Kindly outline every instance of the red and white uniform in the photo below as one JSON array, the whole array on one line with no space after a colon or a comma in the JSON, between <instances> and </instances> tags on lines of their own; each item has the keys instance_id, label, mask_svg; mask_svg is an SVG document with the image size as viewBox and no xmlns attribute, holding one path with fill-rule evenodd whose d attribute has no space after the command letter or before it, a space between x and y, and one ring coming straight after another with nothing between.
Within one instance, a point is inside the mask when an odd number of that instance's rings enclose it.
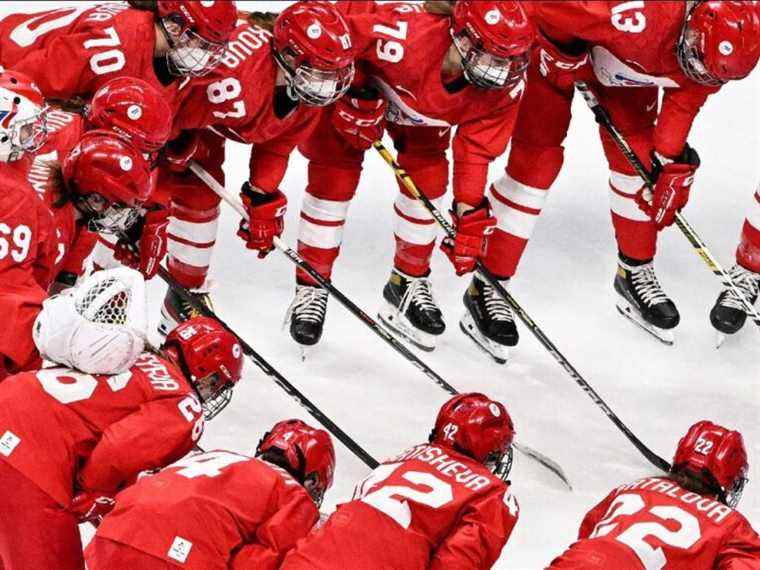
<instances>
[{"instance_id":1,"label":"red and white uniform","mask_svg":"<svg viewBox=\"0 0 760 570\"><path fill-rule=\"evenodd\" d=\"M302 486L283 470L263 461L227 451L213 451L184 459L153 476L145 477L118 495L116 508L104 520L86 554L88 566L91 570L122 568L126 556L131 561L142 554L140 569L166 568L169 562L190 570L261 569L276 569L285 553L310 531L319 518L318 508Z\"/></svg>"},{"instance_id":2,"label":"red and white uniform","mask_svg":"<svg viewBox=\"0 0 760 570\"><path fill-rule=\"evenodd\" d=\"M678 1L649 1L634 3L617 0L527 2L526 8L539 29L558 45L580 40L588 45L596 78L590 86L610 113L614 122L646 165L651 166L650 153L654 149L666 157L676 157L682 152L694 120L708 96L719 89L696 84L684 75L677 61L676 46L684 23L686 3ZM573 91L559 91L539 73L540 57L534 52L523 104L517 123L505 176L494 184L495 191L505 198L497 230L490 238L486 266L498 276L506 278L513 275L546 199L547 192L560 172L564 156L563 144L570 122ZM639 209L634 198L643 183L603 130L601 136L610 169L610 198L612 219L620 251L629 258L647 260L655 256L657 231L647 214ZM664 89L662 103L658 113L659 89Z\"/></svg>"},{"instance_id":3,"label":"red and white uniform","mask_svg":"<svg viewBox=\"0 0 760 570\"><path fill-rule=\"evenodd\" d=\"M111 2L98 5L83 3L44 12L11 14L0 21L0 64L30 76L47 98L68 99L76 95L88 98L109 79L121 76L138 77L163 90L168 89L156 77L153 65L155 40L154 16L152 12L130 8L126 2Z\"/></svg>"},{"instance_id":4,"label":"red and white uniform","mask_svg":"<svg viewBox=\"0 0 760 570\"><path fill-rule=\"evenodd\" d=\"M505 483L480 464L449 449L423 444L378 467L356 488L353 501L341 505L321 528L303 540L287 555L281 568L285 570L355 568L365 570L383 570L391 568L442 570L466 568L491 568L499 557L517 521L518 505Z\"/></svg>"},{"instance_id":5,"label":"red and white uniform","mask_svg":"<svg viewBox=\"0 0 760 570\"><path fill-rule=\"evenodd\" d=\"M77 492L113 493L134 481L139 472L164 466L185 455L201 435L203 428L202 408L191 387L177 368L157 355L145 352L128 372L114 376L92 376L60 367L24 373L8 378L0 384L0 485L15 492L2 494L0 509L0 555L7 568L83 568L76 517L67 510ZM56 553L78 545L79 553L72 559L55 559Z\"/></svg>"},{"instance_id":6,"label":"red and white uniform","mask_svg":"<svg viewBox=\"0 0 760 570\"><path fill-rule=\"evenodd\" d=\"M454 93L447 91L441 79L441 65L452 43L449 18L423 12L421 5L397 3L384 5L364 2L345 2L338 5L347 15L357 53L357 85L376 85L388 102L388 131L394 141L400 165L409 173L423 192L438 205L449 184L449 166L445 153L451 144L453 152L453 187L455 200L477 206L484 195L489 164L506 150L516 118L518 106L525 86L522 81L511 90L481 90L469 84ZM363 153L349 146L333 128L327 112L320 126L300 149L309 160L309 180L302 208L298 252L328 278L340 247L347 210L357 187L362 167ZM438 228L425 208L400 184L400 192L394 204L396 249L395 266L406 274L417 276L427 274ZM299 273L299 279L310 284L311 278ZM452 141L451 127L457 127Z\"/></svg>"},{"instance_id":7,"label":"red and white uniform","mask_svg":"<svg viewBox=\"0 0 760 570\"><path fill-rule=\"evenodd\" d=\"M69 203L57 208L53 204L57 196L56 180L60 163L84 132L80 116L55 110L49 113L48 124L50 135L47 142L36 154L23 156L20 160L0 165L0 174L8 186L0 203L0 222L7 227L0 246L0 309L8 324L0 334L0 380L9 374L38 367L41 363L32 339L32 326L50 286L61 271L81 275L84 261L91 252L97 236L77 223L75 208Z\"/></svg>"},{"instance_id":8,"label":"red and white uniform","mask_svg":"<svg viewBox=\"0 0 760 570\"><path fill-rule=\"evenodd\" d=\"M284 176L292 150L315 128L320 109L300 104L284 116L278 116L275 104L277 65L271 53L271 33L257 26L241 21L231 36L226 55L219 66L206 76L192 80L179 96L174 127L174 137L184 130L213 127L213 131L204 131L201 136L203 149L196 154L196 160L219 181L223 183L224 137L253 146L250 161L250 184L267 192L275 192ZM202 286L206 278L217 233L220 199L192 173L178 174L161 172L158 183L160 195L171 196L172 218L169 228L169 268L175 278L186 287L195 288Z\"/></svg>"},{"instance_id":9,"label":"red and white uniform","mask_svg":"<svg viewBox=\"0 0 760 570\"><path fill-rule=\"evenodd\" d=\"M760 567L760 538L743 515L718 501L687 490L668 478L647 478L617 488L587 514L580 527L579 538L566 552L552 562L549 568L560 570L624 568L632 570L656 568L666 570L714 569L719 570L748 570Z\"/></svg>"},{"instance_id":10,"label":"red and white uniform","mask_svg":"<svg viewBox=\"0 0 760 570\"><path fill-rule=\"evenodd\" d=\"M736 254L737 263L743 267L755 273L760 273L760 185L758 185L744 223L741 237L741 241Z\"/></svg>"}]
</instances>

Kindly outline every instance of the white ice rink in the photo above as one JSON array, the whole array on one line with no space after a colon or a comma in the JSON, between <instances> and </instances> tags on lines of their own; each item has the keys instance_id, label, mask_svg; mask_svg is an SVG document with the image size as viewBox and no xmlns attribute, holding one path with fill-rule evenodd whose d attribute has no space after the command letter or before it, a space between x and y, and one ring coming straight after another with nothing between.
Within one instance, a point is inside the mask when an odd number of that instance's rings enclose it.
<instances>
[{"instance_id":1,"label":"white ice rink","mask_svg":"<svg viewBox=\"0 0 760 570\"><path fill-rule=\"evenodd\" d=\"M721 286L677 229L662 232L656 266L662 284L683 314L674 348L661 345L616 313L612 285L617 257L608 207L607 169L591 114L577 96L564 169L552 193L511 289L516 299L630 428L650 447L669 461L679 437L696 420L707 418L742 431L750 454L750 481L739 509L760 526L760 427L758 420L760 377L760 332L751 324L716 351L708 315ZM463 309L461 297L469 279L457 277L439 250L433 261L434 291L449 326L434 353L419 355L460 391L482 391L506 404L516 424L518 439L560 462L574 485L573 492L565 491L547 471L518 455L512 474L513 490L521 505L520 520L495 569L540 569L574 540L583 514L617 485L656 472L522 325L521 341L508 366L493 365L457 328ZM371 454L380 460L426 439L439 407L449 396L331 299L325 333L319 348L304 364L282 321L294 290L294 266L277 251L261 261L235 236L237 216L225 206L213 264L214 300L218 313L282 373ZM689 141L699 152L703 161L685 214L726 268L732 266L741 226L760 175L760 72L748 80L728 86L706 104ZM334 284L373 316L377 311L393 257L392 204L398 189L391 171L372 150L365 159L365 171L345 228L344 247L333 277ZM308 414L253 365L249 365L230 407L207 427L202 447L251 452L263 432L276 421L292 416L312 421ZM351 496L353 485L365 475L368 468L338 443L336 482L324 502L327 511ZM284 240L296 247L300 203L306 182L306 161L297 154L281 187L290 199ZM247 177L248 148L229 143L225 167L229 188L236 190ZM242 8L279 9L289 2L239 2ZM29 2L11 2L0 5L0 13L29 10ZM156 279L150 290L156 316L164 288ZM498 176L507 161L503 156L492 166L492 180Z\"/></svg>"}]
</instances>

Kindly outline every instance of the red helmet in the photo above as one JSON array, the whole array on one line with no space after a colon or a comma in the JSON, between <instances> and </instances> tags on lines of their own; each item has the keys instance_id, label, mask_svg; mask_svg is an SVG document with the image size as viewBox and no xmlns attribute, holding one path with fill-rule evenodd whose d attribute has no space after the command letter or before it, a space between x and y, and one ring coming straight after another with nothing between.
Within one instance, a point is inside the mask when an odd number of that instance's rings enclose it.
<instances>
[{"instance_id":1,"label":"red helmet","mask_svg":"<svg viewBox=\"0 0 760 570\"><path fill-rule=\"evenodd\" d=\"M130 140L142 153L154 153L166 144L172 127L172 111L159 91L144 80L130 77L117 77L104 84L94 95L87 111L87 119L94 128L110 129Z\"/></svg>"},{"instance_id":2,"label":"red helmet","mask_svg":"<svg viewBox=\"0 0 760 570\"><path fill-rule=\"evenodd\" d=\"M45 103L43 95L32 79L21 73L3 69L0 73L0 162L8 162L18 160L25 153L35 152L44 145L47 139L47 130L45 118Z\"/></svg>"},{"instance_id":3,"label":"red helmet","mask_svg":"<svg viewBox=\"0 0 760 570\"><path fill-rule=\"evenodd\" d=\"M452 33L455 45L461 56L465 75L470 82L479 87L488 89L509 87L522 79L528 66L530 49L535 37L535 31L519 1L469 0L459 0L454 8Z\"/></svg>"},{"instance_id":4,"label":"red helmet","mask_svg":"<svg viewBox=\"0 0 760 570\"><path fill-rule=\"evenodd\" d=\"M256 454L286 470L304 486L319 507L326 491L332 486L336 460L334 448L329 434L325 430L313 428L301 420L293 419L279 422L266 433L257 446Z\"/></svg>"},{"instance_id":5,"label":"red helmet","mask_svg":"<svg viewBox=\"0 0 760 570\"><path fill-rule=\"evenodd\" d=\"M85 215L91 230L109 233L125 231L140 217L136 208L147 200L151 192L150 167L140 152L123 138L111 131L103 130L93 130L84 134L63 160L62 173L65 185L73 192L73 201L78 210Z\"/></svg>"},{"instance_id":6,"label":"red helmet","mask_svg":"<svg viewBox=\"0 0 760 570\"><path fill-rule=\"evenodd\" d=\"M195 317L180 324L167 335L163 347L174 354L196 390L203 404L205 418L209 420L216 416L231 400L233 387L240 380L243 367L242 349L237 338L217 321L207 317Z\"/></svg>"},{"instance_id":7,"label":"red helmet","mask_svg":"<svg viewBox=\"0 0 760 570\"><path fill-rule=\"evenodd\" d=\"M430 442L439 445L449 447L486 465L499 476L506 480L511 464L511 447L515 432L512 421L504 405L491 399L480 393L470 393L457 395L444 404L440 410L433 430L430 436Z\"/></svg>"},{"instance_id":8,"label":"red helmet","mask_svg":"<svg viewBox=\"0 0 760 570\"><path fill-rule=\"evenodd\" d=\"M748 468L747 455L742 436L739 432L730 430L706 420L702 420L693 425L679 443L673 461L672 472L687 471L702 481L709 487L717 487L716 493L725 503L733 508L737 505L745 485Z\"/></svg>"},{"instance_id":9,"label":"red helmet","mask_svg":"<svg viewBox=\"0 0 760 570\"><path fill-rule=\"evenodd\" d=\"M760 57L760 6L755 2L720 0L722 1L703 1L696 3L688 14L678 46L678 59L683 72L692 80L703 85L718 86L728 81L741 79L749 75L755 67Z\"/></svg>"},{"instance_id":10,"label":"red helmet","mask_svg":"<svg viewBox=\"0 0 760 570\"><path fill-rule=\"evenodd\" d=\"M291 91L307 104L317 106L329 105L342 96L350 86L355 74L354 62L355 54L348 25L338 10L327 1L300 1L286 8L277 18L274 29L275 59L286 74Z\"/></svg>"},{"instance_id":11,"label":"red helmet","mask_svg":"<svg viewBox=\"0 0 760 570\"><path fill-rule=\"evenodd\" d=\"M219 63L225 52L226 44L236 25L237 19L237 10L234 0L157 0L158 13L171 48L167 56L170 69L178 75L202 76L209 72Z\"/></svg>"}]
</instances>

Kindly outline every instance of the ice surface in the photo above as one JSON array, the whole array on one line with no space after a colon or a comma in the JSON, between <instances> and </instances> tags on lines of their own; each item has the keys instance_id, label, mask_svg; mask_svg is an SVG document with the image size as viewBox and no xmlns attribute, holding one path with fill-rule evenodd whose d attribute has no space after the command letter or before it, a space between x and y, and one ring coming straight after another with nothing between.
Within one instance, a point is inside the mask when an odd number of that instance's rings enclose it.
<instances>
[{"instance_id":1,"label":"ice surface","mask_svg":"<svg viewBox=\"0 0 760 570\"><path fill-rule=\"evenodd\" d=\"M745 435L751 461L750 481L740 508L756 524L760 524L760 431L758 422L760 335L751 323L717 350L708 314L721 286L676 228L662 233L656 265L661 282L683 313L675 348L662 345L616 314L612 286L616 256L607 198L607 170L591 114L578 96L563 169L510 291L630 428L658 453L669 459L681 434L695 421L705 417L740 430ZM583 514L615 486L655 471L522 326L520 344L506 368L492 363L458 329L466 278L457 278L441 253L436 251L433 262L434 289L449 326L434 353L420 356L459 390L480 390L506 403L515 421L519 440L553 457L564 467L576 490L564 492L543 469L519 456L512 475L514 492L521 505L520 520L497 569L532 569L541 568L573 541ZM448 396L331 299L321 348L304 363L281 322L294 291L293 265L278 252L261 261L235 237L236 215L225 206L213 266L216 310L253 346L378 460L426 439L439 406ZM724 265L731 267L741 225L760 176L760 111L760 72L750 79L729 86L707 103L689 139L703 161L686 215ZM345 244L334 275L334 283L369 313L375 315L393 256L392 206L397 190L393 175L377 155L367 153L365 171L345 229ZM202 447L251 451L266 428L284 417L312 419L267 377L250 365L230 407L207 427ZM300 202L305 186L305 160L295 155L282 186L290 201L284 240L296 246ZM336 483L324 502L327 509L350 497L353 485L367 473L364 465L339 444ZM225 167L229 186L236 189L247 177L247 149L230 143ZM164 287L154 281L149 288L156 318ZM265 9L278 2L240 2L242 8ZM492 180L498 176L506 161L503 156L492 168Z\"/></svg>"}]
</instances>

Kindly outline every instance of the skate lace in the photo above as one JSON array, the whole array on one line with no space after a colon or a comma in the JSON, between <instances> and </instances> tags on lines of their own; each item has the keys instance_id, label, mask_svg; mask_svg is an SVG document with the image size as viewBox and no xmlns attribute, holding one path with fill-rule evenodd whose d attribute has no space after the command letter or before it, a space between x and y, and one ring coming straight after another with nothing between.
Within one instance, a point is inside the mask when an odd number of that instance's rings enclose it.
<instances>
[{"instance_id":1,"label":"skate lace","mask_svg":"<svg viewBox=\"0 0 760 570\"><path fill-rule=\"evenodd\" d=\"M328 296L326 290L316 287L312 287L306 286L297 288L296 295L290 307L286 318L286 322L290 321L290 317L295 317L303 321L318 323L324 320Z\"/></svg>"},{"instance_id":2,"label":"skate lace","mask_svg":"<svg viewBox=\"0 0 760 570\"><path fill-rule=\"evenodd\" d=\"M410 305L416 305L422 312L437 311L438 308L432 293L432 288L430 280L421 276L420 278L410 278L408 287L401 299L399 310L403 314Z\"/></svg>"},{"instance_id":3,"label":"skate lace","mask_svg":"<svg viewBox=\"0 0 760 570\"><path fill-rule=\"evenodd\" d=\"M499 295L495 288L489 285L484 283L482 293L483 291L484 302L486 310L494 321L499 321L512 322L514 319L511 309L504 299Z\"/></svg>"},{"instance_id":4,"label":"skate lace","mask_svg":"<svg viewBox=\"0 0 760 570\"><path fill-rule=\"evenodd\" d=\"M654 271L654 267L651 264L637 269L632 275L632 282L638 294L647 305L651 306L666 302L669 300L667 296L663 291Z\"/></svg>"},{"instance_id":5,"label":"skate lace","mask_svg":"<svg viewBox=\"0 0 760 570\"><path fill-rule=\"evenodd\" d=\"M752 303L753 299L757 298L760 288L760 276L749 271L736 264L729 272L730 277L736 286L741 292L746 300ZM744 311L745 308L739 296L730 288L725 290L725 294L721 304L726 307Z\"/></svg>"}]
</instances>

